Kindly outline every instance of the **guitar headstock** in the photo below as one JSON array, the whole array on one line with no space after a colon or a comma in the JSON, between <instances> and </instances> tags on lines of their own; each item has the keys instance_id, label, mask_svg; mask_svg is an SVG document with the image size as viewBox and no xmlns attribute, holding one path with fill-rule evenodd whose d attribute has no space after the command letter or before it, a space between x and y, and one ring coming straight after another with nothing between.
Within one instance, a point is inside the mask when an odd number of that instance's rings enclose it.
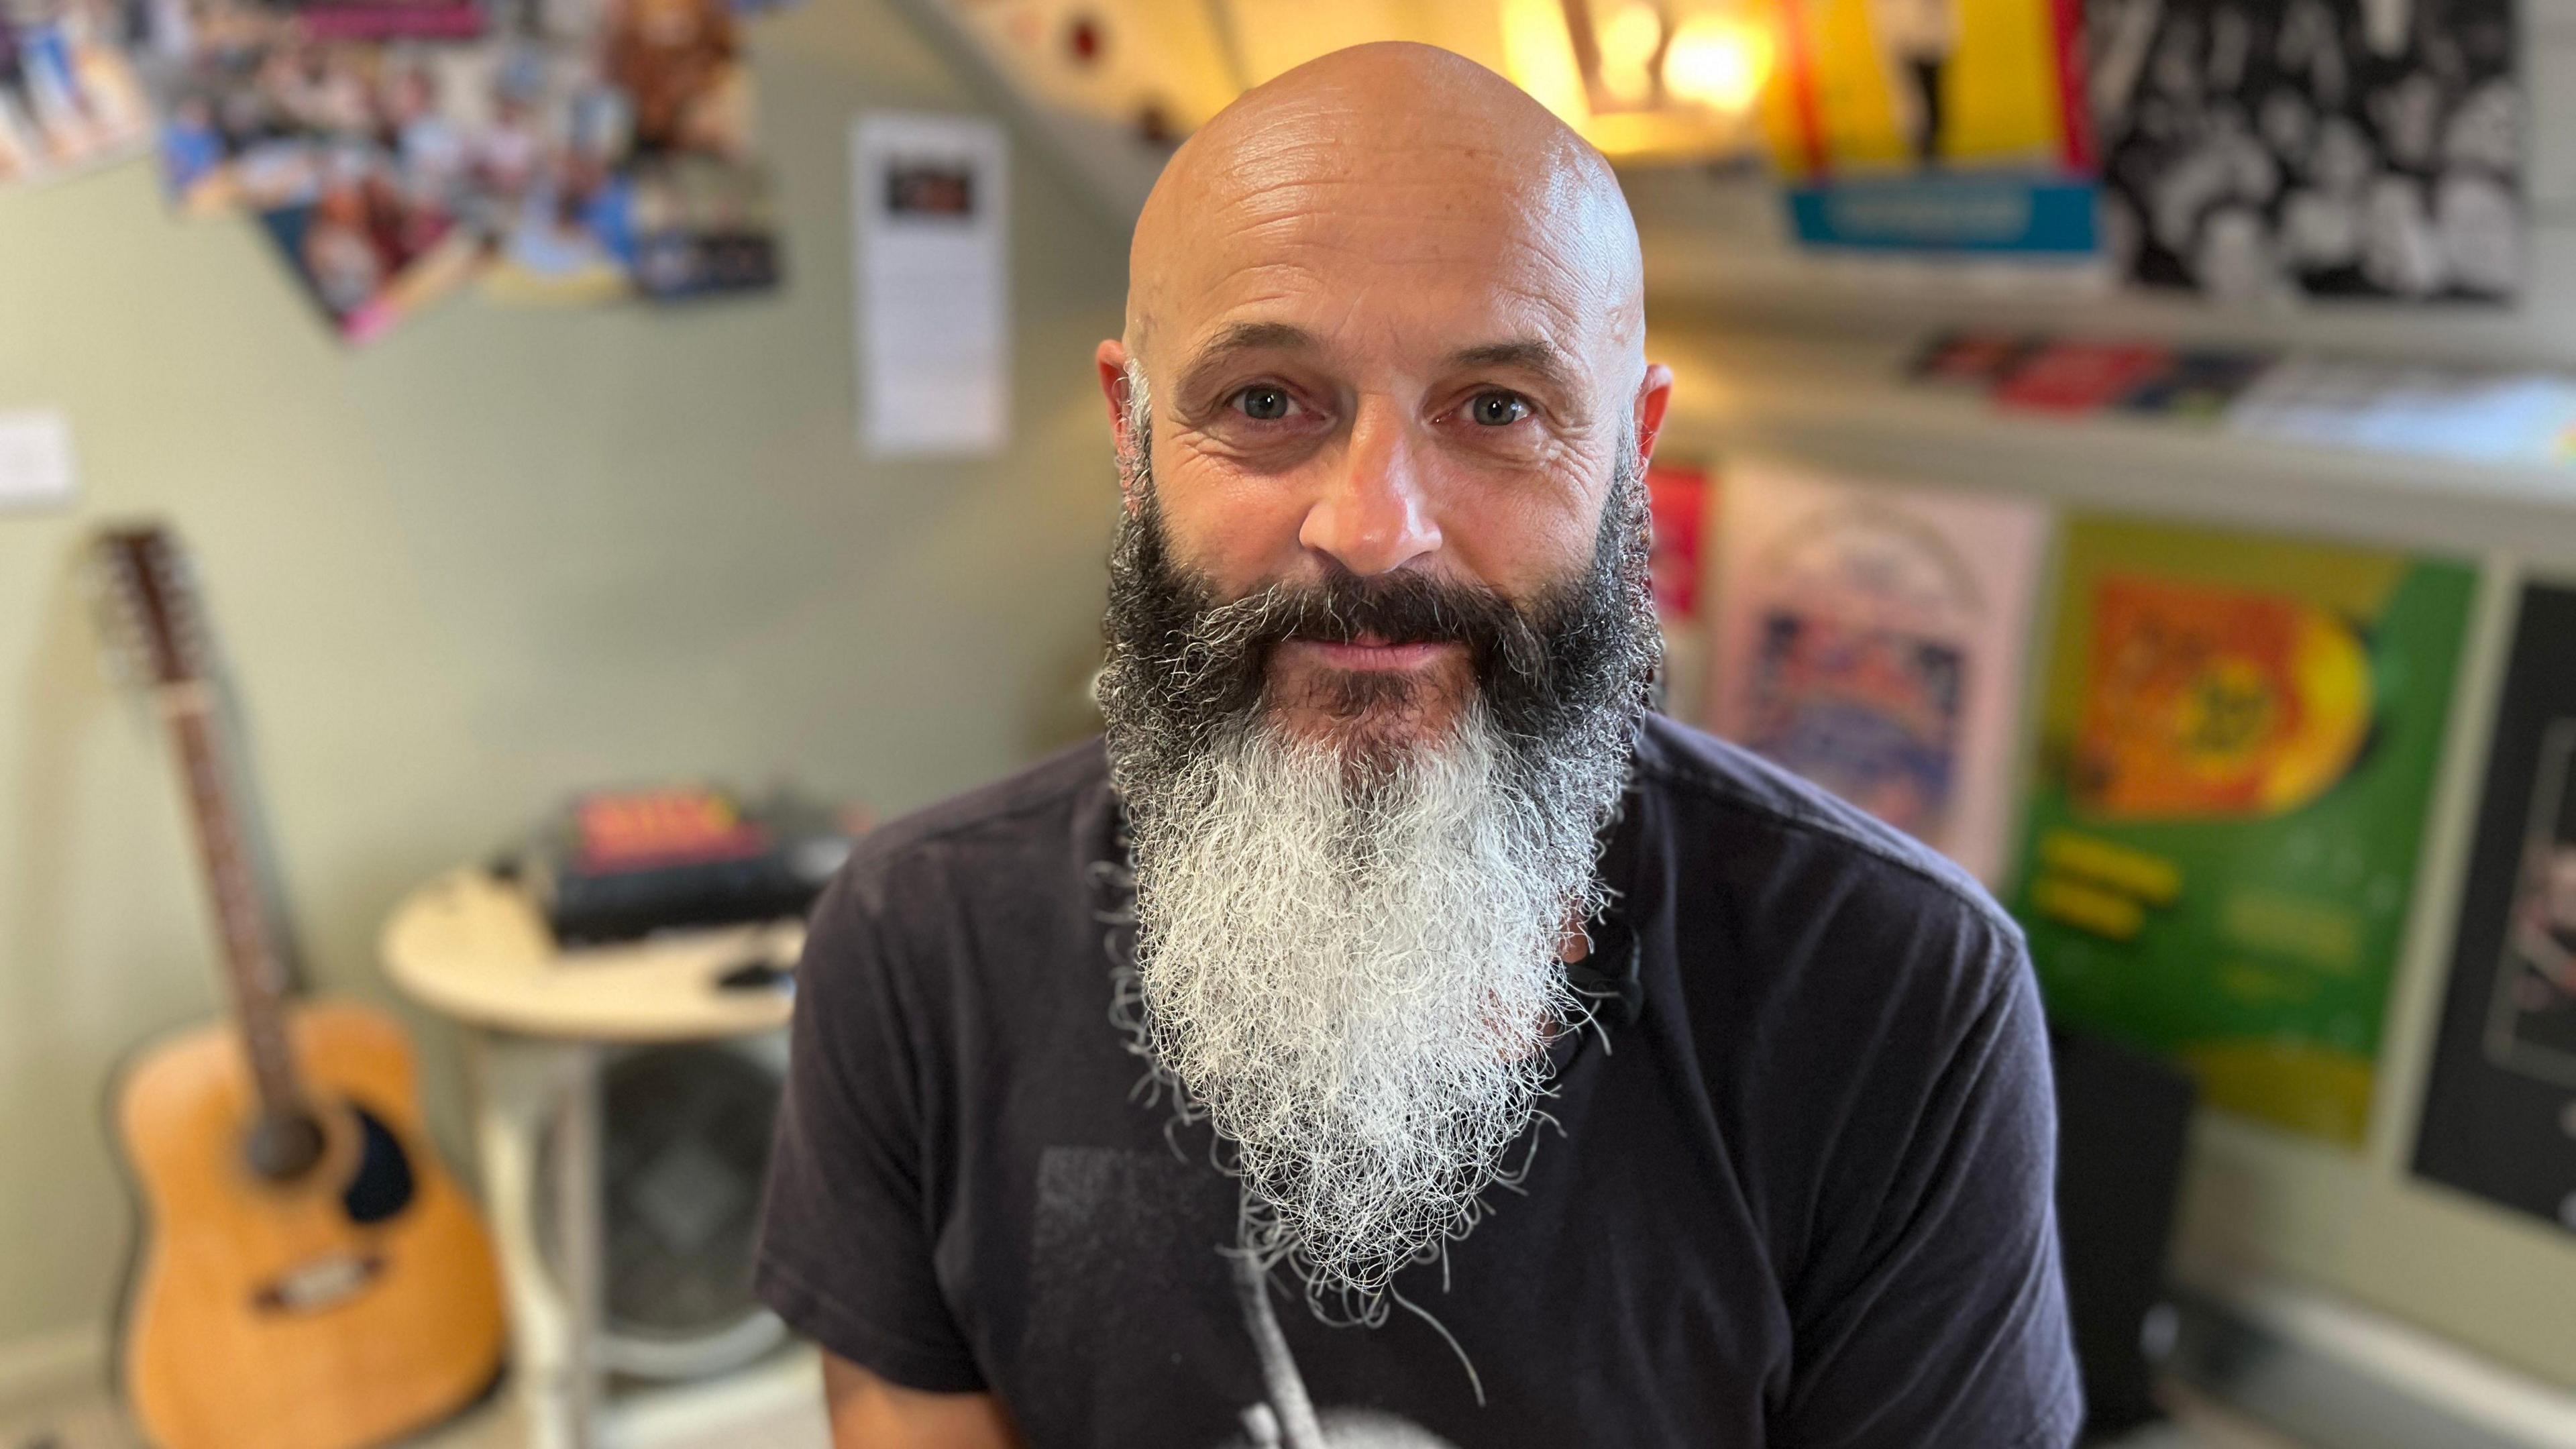
<instances>
[{"instance_id":1,"label":"guitar headstock","mask_svg":"<svg viewBox=\"0 0 2576 1449\"><path fill-rule=\"evenodd\" d=\"M206 645L190 563L175 536L161 524L106 529L93 541L94 559L101 588L104 631L123 671L156 688L174 688L202 682L209 676Z\"/></svg>"}]
</instances>

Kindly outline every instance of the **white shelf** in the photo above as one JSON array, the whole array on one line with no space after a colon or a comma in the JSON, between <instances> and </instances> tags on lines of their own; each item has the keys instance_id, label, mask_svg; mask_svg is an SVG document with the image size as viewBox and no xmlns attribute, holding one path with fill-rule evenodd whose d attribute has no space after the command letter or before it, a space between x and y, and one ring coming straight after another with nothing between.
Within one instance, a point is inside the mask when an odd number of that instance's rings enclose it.
<instances>
[{"instance_id":1,"label":"white shelf","mask_svg":"<svg viewBox=\"0 0 2576 1449\"><path fill-rule=\"evenodd\" d=\"M2104 413L2064 416L2000 409L1980 394L1910 383L1902 371L1922 337L1856 334L1793 336L1668 325L1649 338L1649 354L1676 366L1677 390L1661 450L1669 457L1766 451L1872 476L2027 493L2067 504L2404 545L2468 556L2494 550L2576 570L2576 467L2497 465L2278 442L2229 432L2218 423Z\"/></svg>"}]
</instances>

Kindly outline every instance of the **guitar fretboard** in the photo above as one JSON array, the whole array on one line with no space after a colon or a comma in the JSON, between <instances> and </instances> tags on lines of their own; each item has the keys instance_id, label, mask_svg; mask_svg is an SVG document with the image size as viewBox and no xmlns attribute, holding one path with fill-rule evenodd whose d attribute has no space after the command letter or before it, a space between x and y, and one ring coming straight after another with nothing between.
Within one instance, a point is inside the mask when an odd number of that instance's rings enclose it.
<instances>
[{"instance_id":1,"label":"guitar fretboard","mask_svg":"<svg viewBox=\"0 0 2576 1449\"><path fill-rule=\"evenodd\" d=\"M284 1021L287 986L227 776L212 693L202 681L192 681L163 689L162 704L189 794L191 820L214 911L223 966L236 1021L263 1107L272 1112L292 1111L300 1099Z\"/></svg>"}]
</instances>

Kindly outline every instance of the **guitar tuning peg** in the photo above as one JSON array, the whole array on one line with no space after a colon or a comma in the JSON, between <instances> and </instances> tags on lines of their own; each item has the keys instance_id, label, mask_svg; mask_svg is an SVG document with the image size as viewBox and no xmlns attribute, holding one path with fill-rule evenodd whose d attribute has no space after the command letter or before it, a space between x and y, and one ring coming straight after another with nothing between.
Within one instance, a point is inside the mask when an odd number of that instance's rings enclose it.
<instances>
[{"instance_id":1,"label":"guitar tuning peg","mask_svg":"<svg viewBox=\"0 0 2576 1449\"><path fill-rule=\"evenodd\" d=\"M102 549L93 549L74 571L76 585L82 593L102 647L96 652L102 674L109 687L121 690L141 688L150 681L140 650L141 625L135 614L130 595L117 576L118 564Z\"/></svg>"}]
</instances>

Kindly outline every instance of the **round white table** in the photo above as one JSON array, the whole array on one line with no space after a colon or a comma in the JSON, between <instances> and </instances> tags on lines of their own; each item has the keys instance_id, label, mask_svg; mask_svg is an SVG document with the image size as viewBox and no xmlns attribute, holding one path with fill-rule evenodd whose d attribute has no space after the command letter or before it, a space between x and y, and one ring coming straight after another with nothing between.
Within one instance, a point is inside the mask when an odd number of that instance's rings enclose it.
<instances>
[{"instance_id":1,"label":"round white table","mask_svg":"<svg viewBox=\"0 0 2576 1449\"><path fill-rule=\"evenodd\" d=\"M600 1315L598 1078L603 1048L624 1044L719 1040L783 1029L792 1009L786 975L803 944L801 920L672 932L627 942L562 950L524 890L483 870L459 870L434 880L404 899L382 929L379 953L389 977L408 997L467 1026L475 1144L511 1310L513 1370L532 1449L588 1449L598 1438L600 1364L596 1353ZM561 1226L561 1287L547 1270L534 1209L538 1173L552 1169ZM552 1128L552 1162L538 1160L549 1121Z\"/></svg>"}]
</instances>

